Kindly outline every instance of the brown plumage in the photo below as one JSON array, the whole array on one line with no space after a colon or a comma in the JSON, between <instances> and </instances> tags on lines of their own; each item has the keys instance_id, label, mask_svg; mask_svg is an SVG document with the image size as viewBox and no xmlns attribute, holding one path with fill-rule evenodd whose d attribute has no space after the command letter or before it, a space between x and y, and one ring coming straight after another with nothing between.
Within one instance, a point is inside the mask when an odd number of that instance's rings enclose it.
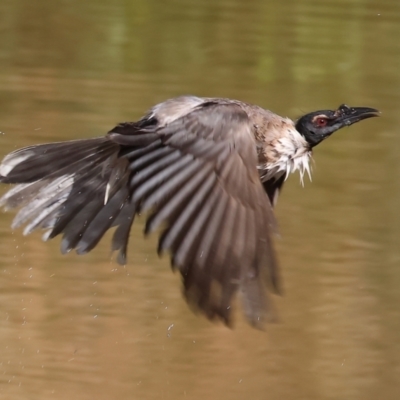
<instances>
[{"instance_id":1,"label":"brown plumage","mask_svg":"<svg viewBox=\"0 0 400 400\"><path fill-rule=\"evenodd\" d=\"M227 324L231 323L233 297L239 291L245 314L252 325L261 326L270 310L265 287L280 293L280 276L271 238L276 226L272 206L288 173L299 170L302 178L307 171L312 147L341 127L378 114L375 109L340 107L335 111L326 110L308 114L295 123L261 108L234 100L184 96L156 105L139 121L118 124L105 137L31 146L6 155L0 167L1 182L17 184L0 201L7 208L21 207L14 220L13 228L25 224L25 235L37 228L46 228L45 241L62 233L61 251L67 252L73 249L82 254L92 250L109 228L116 227L112 241L112 249L118 252L118 261L125 264L130 229L137 213L148 213L145 231L146 235L162 227L158 250L171 252L172 266L182 274L185 298L210 318L220 318Z\"/></svg>"}]
</instances>

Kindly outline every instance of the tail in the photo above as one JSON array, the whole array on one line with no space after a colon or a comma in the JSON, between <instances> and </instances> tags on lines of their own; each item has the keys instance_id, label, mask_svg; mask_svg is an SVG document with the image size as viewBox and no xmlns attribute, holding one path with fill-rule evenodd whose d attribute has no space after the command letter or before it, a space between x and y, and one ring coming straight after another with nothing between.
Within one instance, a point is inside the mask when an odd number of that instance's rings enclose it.
<instances>
[{"instance_id":1,"label":"tail","mask_svg":"<svg viewBox=\"0 0 400 400\"><path fill-rule=\"evenodd\" d=\"M0 205L8 209L21 207L13 222L13 229L25 224L24 234L28 234L39 227L47 230L42 239L47 240L59 234L64 234L60 250L64 253L76 248L80 255L93 249L106 231L112 226L118 226L113 238L112 249L119 251L118 260L122 264L126 263L126 252L130 230L135 214L134 205L129 202L128 180L129 176L128 161L118 157L120 146L106 137L31 146L14 151L5 157L0 166L0 182L17 184L0 199Z\"/></svg>"}]
</instances>

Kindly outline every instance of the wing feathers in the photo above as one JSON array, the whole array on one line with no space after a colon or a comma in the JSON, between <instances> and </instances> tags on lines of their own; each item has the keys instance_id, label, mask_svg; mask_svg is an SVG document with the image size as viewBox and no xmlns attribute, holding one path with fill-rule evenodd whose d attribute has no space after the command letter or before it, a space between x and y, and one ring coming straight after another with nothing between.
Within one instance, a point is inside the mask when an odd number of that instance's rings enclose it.
<instances>
[{"instance_id":1,"label":"wing feathers","mask_svg":"<svg viewBox=\"0 0 400 400\"><path fill-rule=\"evenodd\" d=\"M136 212L136 207L135 203L127 201L124 205L121 212L115 220L114 224L117 228L114 233L112 240L112 251L119 251L117 260L119 264L123 265L126 264L127 258L127 248L129 240L129 235L134 219Z\"/></svg>"},{"instance_id":2,"label":"wing feathers","mask_svg":"<svg viewBox=\"0 0 400 400\"><path fill-rule=\"evenodd\" d=\"M216 175L209 175L205 181L198 190L195 195L193 195L187 203L184 208L176 219L176 220L170 222L170 226L160 238L159 247L159 251L167 249L174 249L176 246L176 242L179 241L179 236L186 232L185 227L195 212L198 205L202 203L205 199L208 194L211 190L216 181Z\"/></svg>"},{"instance_id":3,"label":"wing feathers","mask_svg":"<svg viewBox=\"0 0 400 400\"><path fill-rule=\"evenodd\" d=\"M121 211L123 206L129 195L129 193L126 187L122 189L118 190L105 206L104 205L88 225L77 245L77 253L82 254L86 253L93 249L98 243L104 234L111 226L115 219Z\"/></svg>"},{"instance_id":4,"label":"wing feathers","mask_svg":"<svg viewBox=\"0 0 400 400\"><path fill-rule=\"evenodd\" d=\"M190 155L183 156L174 153L174 159L176 159L176 162L166 166L165 163L161 163L161 167L157 168L157 172L156 174L152 175L152 177L141 184L134 192L133 197L133 201L139 201L158 187L169 179L173 179L173 176L181 171L185 168L190 167L190 163L194 160ZM136 181L135 179L139 174L135 176L132 180L132 186L138 185L138 180L139 182L143 181L143 176L147 174L148 178L153 171L147 172L150 168L146 168L140 176ZM164 185L164 194L168 196L168 191L165 189L169 186ZM156 168L151 168L152 170L156 169ZM179 153L178 151L175 153Z\"/></svg>"},{"instance_id":5,"label":"wing feathers","mask_svg":"<svg viewBox=\"0 0 400 400\"><path fill-rule=\"evenodd\" d=\"M247 319L254 325L260 326L268 308L264 281L278 291L279 275L270 236L275 223L271 205L258 177L257 154L252 122L239 104L217 101L188 98L181 98L156 107L141 122L120 124L104 138L40 145L18 150L5 157L0 167L0 181L19 184L0 199L0 204L7 208L22 207L15 219L13 227L27 224L24 232L28 234L39 227L48 229L45 240L62 233L61 251L67 252L75 248L80 255L92 250L110 227L116 227L112 240L112 251L118 251L118 263L125 263L130 230L136 213L150 211L145 228L146 235L163 226L158 251L170 250L173 267L179 269L183 277L185 298L210 318L218 317L231 324L233 297L239 290ZM270 199L275 192L273 188L267 191ZM176 109L175 117L165 113Z\"/></svg>"},{"instance_id":6,"label":"wing feathers","mask_svg":"<svg viewBox=\"0 0 400 400\"><path fill-rule=\"evenodd\" d=\"M172 197L164 202L164 204L160 204L158 208L149 218L146 225L146 233L152 232L160 226L164 221L171 220L177 216L177 214L183 212L185 206L188 199L193 196L193 193L197 193L198 189L207 178L212 171L212 165L206 165L198 160L194 160L192 166L197 169L190 178L186 181L183 179L188 177L180 176L182 187L174 193ZM144 204L145 209L147 203L152 201L152 197L158 196L158 191L155 191L152 195L147 198ZM186 171L189 175L192 171L188 168ZM160 196L163 192L162 186L160 189Z\"/></svg>"}]
</instances>

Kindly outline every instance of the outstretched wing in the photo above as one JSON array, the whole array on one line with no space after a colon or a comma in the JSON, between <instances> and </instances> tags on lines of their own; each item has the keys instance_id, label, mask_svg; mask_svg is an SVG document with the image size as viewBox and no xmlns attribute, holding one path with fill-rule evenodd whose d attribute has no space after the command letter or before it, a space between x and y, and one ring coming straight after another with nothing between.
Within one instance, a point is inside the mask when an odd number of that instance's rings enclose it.
<instances>
[{"instance_id":1,"label":"outstretched wing","mask_svg":"<svg viewBox=\"0 0 400 400\"><path fill-rule=\"evenodd\" d=\"M76 248L79 253L84 253L94 248L104 234L111 226L120 225L114 235L113 246L115 250L119 250L119 262L125 263L130 228L134 218L135 210L130 202L128 161L117 157L121 147L107 137L36 145L14 151L5 157L0 166L0 182L17 184L0 199L0 205L7 209L20 208L13 222L13 228L25 225L24 234L28 234L38 228L46 229L44 240L50 239L62 233L61 251L64 253Z\"/></svg>"},{"instance_id":2,"label":"outstretched wing","mask_svg":"<svg viewBox=\"0 0 400 400\"><path fill-rule=\"evenodd\" d=\"M279 292L279 275L271 240L271 234L275 223L271 205L258 176L256 148L252 124L240 105L221 101L201 102L192 97L192 104L185 108L183 99L155 107L150 115L137 123L119 125L104 138L34 146L12 153L5 158L0 168L1 181L19 184L5 195L0 202L8 208L22 206L13 226L27 224L25 234L39 227L48 229L47 239L63 233L62 250L67 251L76 247L78 254L90 251L110 227L116 226L111 248L120 252L119 261L124 263L130 229L137 212L148 212L146 234L163 227L159 243L159 251L170 250L173 266L181 271L186 299L211 318L219 317L230 324L234 294L240 292L247 318L254 325L260 325L270 309L266 296L266 285Z\"/></svg>"},{"instance_id":3,"label":"outstretched wing","mask_svg":"<svg viewBox=\"0 0 400 400\"><path fill-rule=\"evenodd\" d=\"M210 317L219 316L228 323L230 319L233 295L239 290L242 296L245 312L251 323L257 325L265 316L268 306L265 296L265 281L269 283L275 290L279 291L278 269L273 250L270 235L275 223L271 205L260 181L257 169L257 156L252 123L239 105L228 103L224 104L209 102L199 106L189 113L166 125L155 128L159 138L146 148L129 152L125 156L129 161L133 173L130 185L132 200L143 211L152 212L146 224L146 234L160 227L166 227L159 241L159 251L168 250L172 253L172 265L179 269L183 277L186 297ZM138 133L125 130L123 134L111 133L112 140L127 146L135 144Z\"/></svg>"}]
</instances>

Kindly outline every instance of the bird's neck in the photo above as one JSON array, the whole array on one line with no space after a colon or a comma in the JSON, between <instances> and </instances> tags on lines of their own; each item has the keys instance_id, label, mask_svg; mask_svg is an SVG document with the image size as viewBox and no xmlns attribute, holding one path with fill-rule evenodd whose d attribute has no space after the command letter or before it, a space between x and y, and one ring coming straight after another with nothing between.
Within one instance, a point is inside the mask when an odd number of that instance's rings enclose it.
<instances>
[{"instance_id":1,"label":"bird's neck","mask_svg":"<svg viewBox=\"0 0 400 400\"><path fill-rule=\"evenodd\" d=\"M282 134L276 135L274 139L268 142L263 149L263 162L259 162L259 169L261 180L266 181L272 178L277 179L285 174L287 179L289 174L299 170L300 178L302 184L306 173L311 178L311 169L310 162L312 158L312 151L309 145L302 135L293 127L286 126Z\"/></svg>"}]
</instances>

